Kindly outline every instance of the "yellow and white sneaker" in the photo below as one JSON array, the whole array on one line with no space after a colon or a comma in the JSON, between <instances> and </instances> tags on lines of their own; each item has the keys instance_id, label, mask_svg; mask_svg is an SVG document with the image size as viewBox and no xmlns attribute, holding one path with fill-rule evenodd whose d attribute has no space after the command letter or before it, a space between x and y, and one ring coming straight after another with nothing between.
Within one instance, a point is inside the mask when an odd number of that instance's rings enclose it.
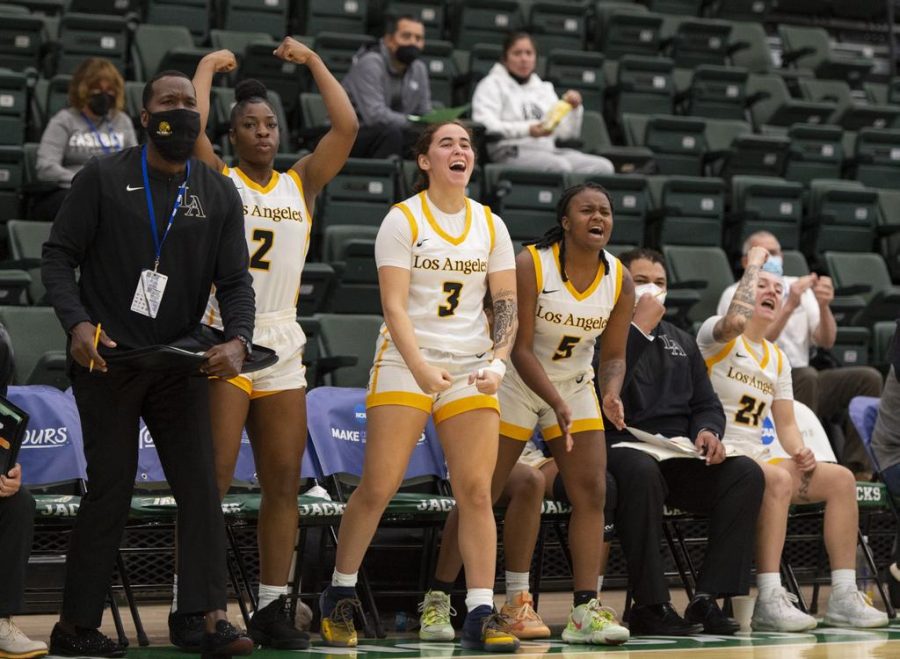
<instances>
[{"instance_id":1,"label":"yellow and white sneaker","mask_svg":"<svg viewBox=\"0 0 900 659\"><path fill-rule=\"evenodd\" d=\"M452 607L449 594L434 590L429 590L425 595L424 601L419 605L420 619L419 639L426 641L454 641L455 633L451 623L451 617L457 613Z\"/></svg>"},{"instance_id":2,"label":"yellow and white sneaker","mask_svg":"<svg viewBox=\"0 0 900 659\"><path fill-rule=\"evenodd\" d=\"M334 647L356 647L358 643L358 638L354 623L354 612L361 609L360 601L355 598L345 598L337 601L328 616L323 615L320 625L320 633L325 644ZM325 604L329 589L325 589L320 598L320 611L326 611Z\"/></svg>"},{"instance_id":3,"label":"yellow and white sneaker","mask_svg":"<svg viewBox=\"0 0 900 659\"><path fill-rule=\"evenodd\" d=\"M618 623L613 609L602 606L598 599L592 599L587 603L573 608L569 616L567 625L562 634L562 639L568 643L577 644L618 645L626 642L630 637L629 630Z\"/></svg>"},{"instance_id":4,"label":"yellow and white sneaker","mask_svg":"<svg viewBox=\"0 0 900 659\"><path fill-rule=\"evenodd\" d=\"M34 659L48 654L48 647L44 642L31 640L20 630L10 617L0 618L0 657L11 659Z\"/></svg>"},{"instance_id":5,"label":"yellow and white sneaker","mask_svg":"<svg viewBox=\"0 0 900 659\"><path fill-rule=\"evenodd\" d=\"M525 640L549 638L551 634L550 630L533 607L533 600L530 593L524 591L517 594L512 603L505 603L499 614L504 621L505 629L520 639Z\"/></svg>"}]
</instances>

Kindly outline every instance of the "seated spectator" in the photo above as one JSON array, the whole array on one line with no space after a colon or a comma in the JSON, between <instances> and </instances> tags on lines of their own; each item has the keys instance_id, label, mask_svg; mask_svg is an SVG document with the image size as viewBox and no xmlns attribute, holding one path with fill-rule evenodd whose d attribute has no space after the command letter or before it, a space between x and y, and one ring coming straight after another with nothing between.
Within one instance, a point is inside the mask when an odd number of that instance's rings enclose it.
<instances>
[{"instance_id":1,"label":"seated spectator","mask_svg":"<svg viewBox=\"0 0 900 659\"><path fill-rule=\"evenodd\" d=\"M792 605L796 598L783 588L779 572L791 504L825 503L823 539L831 568L831 589L824 621L831 626L871 628L887 626L888 615L874 608L868 598L857 589L855 564L859 518L853 473L839 465L817 461L813 452L805 443L795 416L790 362L780 349L765 338L779 316L784 294L779 264L766 264L770 254L764 246L749 249L745 271L725 315L707 319L698 332L697 343L704 357L712 384L721 401L725 413L726 427L723 442L728 450L757 459L767 482L757 525L756 544L757 585L759 592L751 623L755 631L800 632L817 627L816 619ZM778 441L789 458L773 463L762 436L764 420L770 410Z\"/></svg>"},{"instance_id":2,"label":"seated spectator","mask_svg":"<svg viewBox=\"0 0 900 659\"><path fill-rule=\"evenodd\" d=\"M85 59L74 72L68 91L69 106L61 110L50 119L42 135L37 154L37 177L41 181L58 185L56 189L42 197L35 204L34 212L35 220L52 221L67 194L73 178L91 158L116 152L137 144L132 120L125 112L124 80L115 65L107 59L94 57Z\"/></svg>"},{"instance_id":3,"label":"seated spectator","mask_svg":"<svg viewBox=\"0 0 900 659\"><path fill-rule=\"evenodd\" d=\"M711 384L702 357L693 337L663 319L667 282L664 256L650 249L636 249L619 256L633 277L637 301L627 345L626 374L621 396L629 426L668 437L689 437L706 459L659 459L637 448L613 447L618 441L636 442L632 434L606 423L607 467L618 485L615 527L624 553L635 604L628 619L632 635L687 635L697 633L734 634L740 626L722 612L715 598L748 594L756 519L763 496L764 480L760 466L745 456L727 457L720 441L726 426L723 408ZM696 585L696 593L682 617L672 608L660 550L663 511L665 504L709 516L709 538L705 557Z\"/></svg>"},{"instance_id":4,"label":"seated spectator","mask_svg":"<svg viewBox=\"0 0 900 659\"><path fill-rule=\"evenodd\" d=\"M834 368L820 371L810 366L810 350L815 347L829 349L836 343L837 325L829 306L834 298L833 284L829 277L811 274L804 277L784 277L783 299L774 322L769 326L765 338L775 343L783 350L791 365L794 399L804 403L820 417L827 417L838 411L846 410L851 399L856 396L879 396L883 379L877 370L867 366ZM846 437L841 463L855 473L857 480L871 480L872 467L859 436L849 420L844 427ZM749 236L743 246L742 266L746 267L747 255L752 247L760 246L768 250L770 266L783 267L782 249L776 237L767 231L760 231ZM717 314L725 315L738 284L734 284L723 292L719 302Z\"/></svg>"},{"instance_id":5,"label":"seated spectator","mask_svg":"<svg viewBox=\"0 0 900 659\"><path fill-rule=\"evenodd\" d=\"M502 58L477 85L472 100L472 115L474 120L485 125L489 139L493 136L500 139L487 144L488 155L493 162L502 163L545 171L567 172L572 171L596 174L614 174L614 166L607 158L585 154L575 149L557 147L555 140L578 139L581 133L583 110L581 94L574 90L567 90L562 97L573 109L554 127L545 124L553 107L560 100L551 82L542 81L535 71L537 59L536 47L530 35L524 32L515 32L504 41Z\"/></svg>"},{"instance_id":6,"label":"seated spectator","mask_svg":"<svg viewBox=\"0 0 900 659\"><path fill-rule=\"evenodd\" d=\"M356 111L359 121L358 135L350 156L366 158L385 158L393 155L402 156L410 152L418 133L409 117L413 115L424 115L432 110L430 86L427 66L420 58L425 41L425 28L420 19L409 16L388 19L383 38L374 44L365 46L355 55L352 66L342 82Z\"/></svg>"}]
</instances>

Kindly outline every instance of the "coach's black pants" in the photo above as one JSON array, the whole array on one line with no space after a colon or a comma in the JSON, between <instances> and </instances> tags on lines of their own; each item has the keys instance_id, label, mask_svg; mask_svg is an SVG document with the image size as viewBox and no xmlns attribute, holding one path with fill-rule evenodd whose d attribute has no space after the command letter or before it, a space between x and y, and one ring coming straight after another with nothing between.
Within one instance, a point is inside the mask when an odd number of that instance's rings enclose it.
<instances>
[{"instance_id":1,"label":"coach's black pants","mask_svg":"<svg viewBox=\"0 0 900 659\"><path fill-rule=\"evenodd\" d=\"M23 612L24 606L24 583L27 564L31 549L33 536L33 522L35 511L35 503L30 493L22 487L15 495L8 497L0 497L0 619Z\"/></svg>"},{"instance_id":2,"label":"coach's black pants","mask_svg":"<svg viewBox=\"0 0 900 659\"><path fill-rule=\"evenodd\" d=\"M93 629L101 624L105 598L128 516L137 466L139 417L143 417L154 439L166 477L179 507L178 541L179 610L189 614L226 608L226 573L223 517L219 502L213 464L207 380L203 378L124 370L90 374L78 366L71 380L81 419L87 463L88 491L81 504L69 548L62 615L64 621Z\"/></svg>"},{"instance_id":3,"label":"coach's black pants","mask_svg":"<svg viewBox=\"0 0 900 659\"><path fill-rule=\"evenodd\" d=\"M672 459L660 462L638 450L627 448L608 448L607 469L615 478L618 490L615 524L625 557L636 604L651 605L671 601L665 582L660 543L664 504L709 516L709 531L705 558L696 586L696 591L717 596L747 594L749 587L751 566L754 552L755 528L764 489L764 478L761 468L749 457L733 457L718 465L707 466L704 461L691 459Z\"/></svg>"}]
</instances>

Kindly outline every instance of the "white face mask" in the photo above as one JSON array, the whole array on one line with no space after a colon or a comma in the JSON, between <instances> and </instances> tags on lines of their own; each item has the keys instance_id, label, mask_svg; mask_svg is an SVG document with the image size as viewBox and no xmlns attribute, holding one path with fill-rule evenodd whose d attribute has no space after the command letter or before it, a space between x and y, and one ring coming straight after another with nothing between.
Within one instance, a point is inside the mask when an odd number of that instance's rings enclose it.
<instances>
[{"instance_id":1,"label":"white face mask","mask_svg":"<svg viewBox=\"0 0 900 659\"><path fill-rule=\"evenodd\" d=\"M777 266L777 267L783 271L783 255L769 255L767 262Z\"/></svg>"},{"instance_id":2,"label":"white face mask","mask_svg":"<svg viewBox=\"0 0 900 659\"><path fill-rule=\"evenodd\" d=\"M666 290L653 283L647 283L634 286L636 304L643 294L649 294L655 297L661 304L665 305L666 294Z\"/></svg>"}]
</instances>

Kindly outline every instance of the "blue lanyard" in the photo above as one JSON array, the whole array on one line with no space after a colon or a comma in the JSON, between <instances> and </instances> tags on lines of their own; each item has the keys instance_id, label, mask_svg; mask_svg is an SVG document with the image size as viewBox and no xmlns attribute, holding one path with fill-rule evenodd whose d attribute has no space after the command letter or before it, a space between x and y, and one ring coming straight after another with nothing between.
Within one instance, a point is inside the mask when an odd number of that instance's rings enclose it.
<instances>
[{"instance_id":1,"label":"blue lanyard","mask_svg":"<svg viewBox=\"0 0 900 659\"><path fill-rule=\"evenodd\" d=\"M110 148L104 144L101 139L101 135L96 127L89 117L83 112L81 114L84 119L93 133L98 143L105 154L108 154L112 152ZM111 131L107 136L115 151L119 151L121 148Z\"/></svg>"},{"instance_id":2,"label":"blue lanyard","mask_svg":"<svg viewBox=\"0 0 900 659\"><path fill-rule=\"evenodd\" d=\"M142 148L142 172L147 206L155 248L154 272L158 270L162 246L166 239L173 224L177 212L181 204L187 188L187 184L190 173L190 160L187 161L185 178L179 189L164 233L161 240L158 234L155 211L151 193L147 162L147 148L145 144Z\"/></svg>"}]
</instances>

